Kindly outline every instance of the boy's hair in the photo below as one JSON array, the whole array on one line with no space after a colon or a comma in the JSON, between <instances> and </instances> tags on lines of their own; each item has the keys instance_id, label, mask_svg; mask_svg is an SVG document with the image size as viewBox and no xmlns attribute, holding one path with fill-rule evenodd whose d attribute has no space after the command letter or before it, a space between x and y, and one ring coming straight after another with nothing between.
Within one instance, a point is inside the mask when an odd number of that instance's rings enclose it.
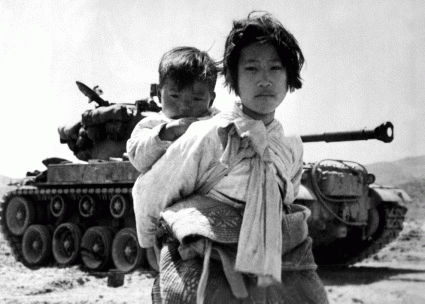
<instances>
[{"instance_id":1,"label":"boy's hair","mask_svg":"<svg viewBox=\"0 0 425 304\"><path fill-rule=\"evenodd\" d=\"M238 95L238 66L241 50L248 45L255 43L270 44L275 47L288 76L288 86L291 92L302 87L300 72L304 62L304 57L296 39L291 33L286 30L280 22L267 13L261 15L252 16L255 12L251 12L246 19L239 20L233 22L233 27L226 40L223 61L223 66L222 73L225 78L225 84Z\"/></svg>"},{"instance_id":2,"label":"boy's hair","mask_svg":"<svg viewBox=\"0 0 425 304\"><path fill-rule=\"evenodd\" d=\"M206 82L212 92L214 91L217 79L218 71L218 64L209 56L207 52L201 51L194 47L188 47L184 46L174 48L164 54L161 59L158 70L159 74L159 88L161 88L167 78L170 78L177 83L179 90L196 81Z\"/></svg>"}]
</instances>

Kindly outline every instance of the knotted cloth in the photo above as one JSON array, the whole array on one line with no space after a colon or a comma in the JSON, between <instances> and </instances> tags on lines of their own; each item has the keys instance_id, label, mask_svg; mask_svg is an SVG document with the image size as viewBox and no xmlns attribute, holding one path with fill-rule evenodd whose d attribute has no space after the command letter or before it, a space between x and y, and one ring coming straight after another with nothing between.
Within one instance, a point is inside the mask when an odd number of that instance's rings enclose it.
<instances>
[{"instance_id":1,"label":"knotted cloth","mask_svg":"<svg viewBox=\"0 0 425 304\"><path fill-rule=\"evenodd\" d=\"M220 161L225 164L231 162L233 157L241 153L245 153L245 157L250 159L252 169L250 173L247 199L239 238L235 269L237 271L254 274L259 277L259 285L266 286L275 283L281 282L282 230L282 214L283 200L277 179L278 175L283 181L282 186L286 187L283 191L291 202L294 196L292 184L285 171L285 165L282 160L286 158L282 154L286 149L281 142L268 137L268 128L278 127L277 121L273 121L268 127L261 121L252 119L244 115L237 104L233 111L223 113L219 116L224 119L223 128L232 125L228 133L227 144Z\"/></svg>"}]
</instances>

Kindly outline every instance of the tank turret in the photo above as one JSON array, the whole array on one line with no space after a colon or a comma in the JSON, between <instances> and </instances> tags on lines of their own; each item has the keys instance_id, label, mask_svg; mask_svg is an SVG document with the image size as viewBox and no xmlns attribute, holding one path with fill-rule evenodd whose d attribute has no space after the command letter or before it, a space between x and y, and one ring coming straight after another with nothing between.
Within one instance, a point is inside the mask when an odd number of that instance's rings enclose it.
<instances>
[{"instance_id":1,"label":"tank turret","mask_svg":"<svg viewBox=\"0 0 425 304\"><path fill-rule=\"evenodd\" d=\"M361 261L377 252L384 246L393 241L402 230L405 214L407 210L402 204L411 199L403 190L374 184L375 176L367 172L366 168L357 162L340 160L327 159L312 163L304 164L300 191L295 203L307 206L312 212L308 222L310 235L313 239L313 251L316 262L320 265L333 265L346 266ZM329 142L351 141L375 139L387 143L391 142L394 137L394 128L392 122L386 122L374 129L368 130L326 133L300 136L304 143L324 141Z\"/></svg>"}]
</instances>

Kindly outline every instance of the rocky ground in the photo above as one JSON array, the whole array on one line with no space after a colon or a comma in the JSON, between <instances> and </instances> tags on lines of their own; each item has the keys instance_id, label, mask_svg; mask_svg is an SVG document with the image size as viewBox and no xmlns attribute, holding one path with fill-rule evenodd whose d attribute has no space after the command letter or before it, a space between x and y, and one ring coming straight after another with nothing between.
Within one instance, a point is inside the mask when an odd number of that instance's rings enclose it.
<instances>
[{"instance_id":1,"label":"rocky ground","mask_svg":"<svg viewBox=\"0 0 425 304\"><path fill-rule=\"evenodd\" d=\"M324 282L331 303L399 303L414 304L425 303L425 204L415 204L408 212L404 228L399 238L380 252L375 256L359 264L344 270L320 270L319 274ZM2 235L0 235L0 303L124 303L150 303L150 291L153 281L153 275L147 272L139 271L126 275L124 281L124 285L118 288L108 287L107 277L96 277L83 272L76 267L60 269L54 268L48 268L37 270L30 270L19 263L15 262Z\"/></svg>"}]
</instances>

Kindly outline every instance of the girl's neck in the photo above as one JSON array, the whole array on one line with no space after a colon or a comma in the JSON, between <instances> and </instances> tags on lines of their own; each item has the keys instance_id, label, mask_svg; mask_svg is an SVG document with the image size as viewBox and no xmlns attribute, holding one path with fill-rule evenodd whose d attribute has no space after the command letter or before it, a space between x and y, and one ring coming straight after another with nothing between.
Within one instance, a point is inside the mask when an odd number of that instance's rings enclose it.
<instances>
[{"instance_id":1,"label":"girl's neck","mask_svg":"<svg viewBox=\"0 0 425 304\"><path fill-rule=\"evenodd\" d=\"M266 126L270 124L274 119L275 111L271 112L273 113L263 114L253 111L246 107L242 104L242 112L246 115L250 117L255 120L262 120L263 122Z\"/></svg>"}]
</instances>

